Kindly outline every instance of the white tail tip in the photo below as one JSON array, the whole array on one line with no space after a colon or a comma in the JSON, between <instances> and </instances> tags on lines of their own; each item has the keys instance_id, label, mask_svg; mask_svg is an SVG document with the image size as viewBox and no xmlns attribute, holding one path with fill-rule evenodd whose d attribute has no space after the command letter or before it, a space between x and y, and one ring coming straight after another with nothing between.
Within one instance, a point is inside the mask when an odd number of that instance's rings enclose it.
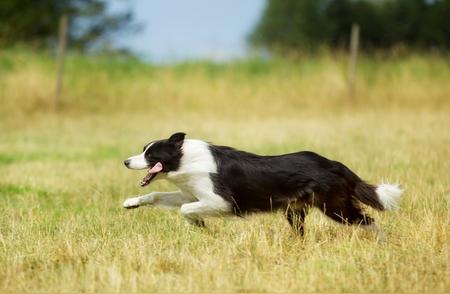
<instances>
[{"instance_id":1,"label":"white tail tip","mask_svg":"<svg viewBox=\"0 0 450 294\"><path fill-rule=\"evenodd\" d=\"M403 190L398 186L400 185L385 184L381 184L376 187L376 193L378 196L381 202L386 210L394 210L399 208L398 203L399 200L403 192Z\"/></svg>"}]
</instances>

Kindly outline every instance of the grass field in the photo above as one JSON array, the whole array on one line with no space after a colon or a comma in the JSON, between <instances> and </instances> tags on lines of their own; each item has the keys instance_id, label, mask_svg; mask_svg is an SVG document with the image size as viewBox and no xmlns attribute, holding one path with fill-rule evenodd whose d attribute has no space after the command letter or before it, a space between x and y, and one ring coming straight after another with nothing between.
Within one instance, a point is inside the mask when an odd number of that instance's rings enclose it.
<instances>
[{"instance_id":1,"label":"grass field","mask_svg":"<svg viewBox=\"0 0 450 294\"><path fill-rule=\"evenodd\" d=\"M19 292L307 292L450 292L450 59L446 57L415 55L400 57L362 57L358 71L357 96L352 100L347 97L343 56L328 54L291 60L276 59L271 61L249 60L225 64L187 63L174 66L149 66L134 60L111 57L88 58L72 55L66 62L66 80L63 104L58 112L51 110L54 84L54 65L50 56L25 50L0 51L0 291ZM295 237L282 214L250 216L244 219L209 219L206 230L192 227L176 212L149 208L127 211L120 207L125 198L151 191L175 189L165 182L157 182L144 189L137 185L145 172L126 170L121 161L140 150L151 139L166 137L174 131L184 131L190 136L263 154L275 154L303 150L312 150L345 163L370 183L399 182L406 189L399 211L382 213L368 209L385 232L387 243L379 244L370 232L334 224L316 211L308 215L305 238Z\"/></svg>"}]
</instances>

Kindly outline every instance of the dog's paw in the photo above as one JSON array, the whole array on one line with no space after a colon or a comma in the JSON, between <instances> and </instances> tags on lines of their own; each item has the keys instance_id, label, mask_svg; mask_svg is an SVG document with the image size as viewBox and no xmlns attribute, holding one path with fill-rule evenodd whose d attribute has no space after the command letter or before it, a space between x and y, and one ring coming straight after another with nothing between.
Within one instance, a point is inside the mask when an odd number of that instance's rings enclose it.
<instances>
[{"instance_id":1,"label":"dog's paw","mask_svg":"<svg viewBox=\"0 0 450 294\"><path fill-rule=\"evenodd\" d=\"M140 205L139 201L139 197L133 197L135 198L130 198L124 201L123 206L123 207L127 209L131 209L138 208Z\"/></svg>"}]
</instances>

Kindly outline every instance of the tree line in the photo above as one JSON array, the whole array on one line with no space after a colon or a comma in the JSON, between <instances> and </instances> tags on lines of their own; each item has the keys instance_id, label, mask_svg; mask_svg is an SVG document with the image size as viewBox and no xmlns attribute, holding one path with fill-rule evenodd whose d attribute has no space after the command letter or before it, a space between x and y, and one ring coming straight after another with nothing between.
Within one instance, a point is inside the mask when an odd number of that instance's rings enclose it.
<instances>
[{"instance_id":1,"label":"tree line","mask_svg":"<svg viewBox=\"0 0 450 294\"><path fill-rule=\"evenodd\" d=\"M26 44L35 47L53 47L57 42L58 23L60 18L64 14L68 16L69 22L68 41L70 47L82 50L88 49L94 46L109 46L109 37L113 34L128 28L131 28L133 24L133 15L129 9L117 12L111 12L109 8L109 4L107 0L0 0L0 47L6 47L18 44Z\"/></svg>"},{"instance_id":2,"label":"tree line","mask_svg":"<svg viewBox=\"0 0 450 294\"><path fill-rule=\"evenodd\" d=\"M450 0L266 0L266 7L259 21L249 37L249 43L254 46L270 49L309 50L325 45L333 48L347 46L350 29L353 23L357 23L361 30L361 44L368 49L389 49L399 45L414 48L428 49L433 48L446 50L450 48ZM84 50L100 44L107 45L109 37L113 34L134 27L133 16L129 9L113 12L109 10L109 1L100 0L0 0L0 47L12 46L18 43L41 47L55 47L57 35L59 17L64 14L69 15L69 24L68 39L70 47Z\"/></svg>"},{"instance_id":3,"label":"tree line","mask_svg":"<svg viewBox=\"0 0 450 294\"><path fill-rule=\"evenodd\" d=\"M347 47L350 30L353 23L359 24L361 31L361 44L368 49L389 49L400 45L412 48L427 49L434 48L446 50L450 48L450 0L267 0L266 7L259 22L249 38L250 43L256 46L269 48L310 50L322 45L332 47Z\"/></svg>"}]
</instances>

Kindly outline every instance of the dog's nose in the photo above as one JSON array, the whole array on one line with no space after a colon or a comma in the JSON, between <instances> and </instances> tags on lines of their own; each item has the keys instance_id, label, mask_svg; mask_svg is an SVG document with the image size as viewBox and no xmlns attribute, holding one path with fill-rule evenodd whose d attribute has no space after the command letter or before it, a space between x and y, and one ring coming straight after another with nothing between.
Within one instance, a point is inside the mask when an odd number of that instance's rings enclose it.
<instances>
[{"instance_id":1,"label":"dog's nose","mask_svg":"<svg viewBox=\"0 0 450 294\"><path fill-rule=\"evenodd\" d=\"M130 162L130 160L128 159L124 161L124 164L127 168L129 166Z\"/></svg>"}]
</instances>

